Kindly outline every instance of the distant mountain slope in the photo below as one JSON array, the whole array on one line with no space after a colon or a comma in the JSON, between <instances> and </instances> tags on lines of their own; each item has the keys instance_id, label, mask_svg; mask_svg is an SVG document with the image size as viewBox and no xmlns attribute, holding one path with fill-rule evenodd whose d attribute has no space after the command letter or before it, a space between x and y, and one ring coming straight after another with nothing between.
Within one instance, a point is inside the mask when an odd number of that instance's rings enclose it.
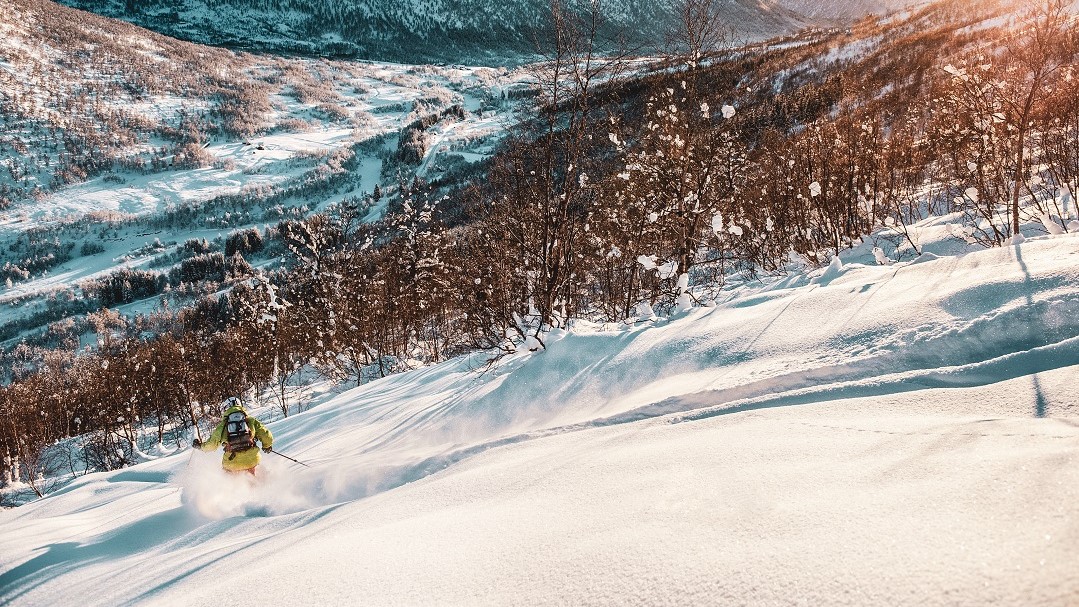
<instances>
[{"instance_id":1,"label":"distant mountain slope","mask_svg":"<svg viewBox=\"0 0 1079 607\"><path fill-rule=\"evenodd\" d=\"M270 88L247 73L248 62L232 52L185 43L120 22L78 12L44 0L8 0L0 14L0 171L0 209L28 195L40 198L45 190L82 180L125 161L131 169L141 170L149 158L137 159L135 155L191 142L184 131L217 129L241 136L250 134L268 123L269 104L250 102L268 97Z\"/></svg>"},{"instance_id":2,"label":"distant mountain slope","mask_svg":"<svg viewBox=\"0 0 1079 607\"><path fill-rule=\"evenodd\" d=\"M478 82L494 82L498 75L492 70L427 69L422 76L405 75L406 67L320 61L252 55L180 41L121 21L67 8L49 0L8 0L0 12L0 212L32 198L40 209L51 192L111 171L147 174L166 170L209 166L216 161L210 143L239 142L254 136L323 129L355 131L359 140L397 127L417 103L436 113L464 101L464 90L474 88L469 107L478 111L489 95ZM115 175L113 185L123 184L123 177Z\"/></svg>"},{"instance_id":3,"label":"distant mountain slope","mask_svg":"<svg viewBox=\"0 0 1079 607\"><path fill-rule=\"evenodd\" d=\"M70 6L122 19L165 34L202 43L247 49L334 55L412 63L432 62L502 64L518 61L534 53L536 32L544 26L549 10L548 0L516 0L500 2L477 0L63 0ZM742 39L757 40L791 32L808 24L802 16L773 0L718 0L727 23ZM671 20L675 0L644 2L615 0L605 3L604 12L609 17L608 30L626 32L638 45L658 42Z\"/></svg>"},{"instance_id":4,"label":"distant mountain slope","mask_svg":"<svg viewBox=\"0 0 1079 607\"><path fill-rule=\"evenodd\" d=\"M130 286L132 267L156 284L193 255L223 254L229 232L267 226L348 200L359 209L375 206L365 195L392 185L398 168L445 181L458 178L489 155L505 131L505 118L522 99L504 99L506 89L526 88L527 74L490 68L420 67L247 54L180 41L123 22L64 7L48 0L7 0L0 11L0 386L13 368L8 349L38 338L47 324L107 307L132 315L150 310L161 293L125 288L107 293L97 286L115 279ZM409 158L397 153L402 130L412 135ZM168 286L171 306L189 297Z\"/></svg>"},{"instance_id":5,"label":"distant mountain slope","mask_svg":"<svg viewBox=\"0 0 1079 607\"><path fill-rule=\"evenodd\" d=\"M806 18L839 21L853 20L868 14L883 14L890 11L902 9L915 4L925 4L927 0L778 0L778 4L785 8L805 16Z\"/></svg>"}]
</instances>

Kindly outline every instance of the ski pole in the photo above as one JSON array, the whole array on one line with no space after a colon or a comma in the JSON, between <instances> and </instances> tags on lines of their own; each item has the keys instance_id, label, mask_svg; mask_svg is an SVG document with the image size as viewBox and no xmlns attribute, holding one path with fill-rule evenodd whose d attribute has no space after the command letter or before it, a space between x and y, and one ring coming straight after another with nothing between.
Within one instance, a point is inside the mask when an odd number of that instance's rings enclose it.
<instances>
[{"instance_id":1,"label":"ski pole","mask_svg":"<svg viewBox=\"0 0 1079 607\"><path fill-rule=\"evenodd\" d=\"M278 455L284 458L309 468L312 467L305 463L283 454L275 450L271 450L270 452Z\"/></svg>"}]
</instances>

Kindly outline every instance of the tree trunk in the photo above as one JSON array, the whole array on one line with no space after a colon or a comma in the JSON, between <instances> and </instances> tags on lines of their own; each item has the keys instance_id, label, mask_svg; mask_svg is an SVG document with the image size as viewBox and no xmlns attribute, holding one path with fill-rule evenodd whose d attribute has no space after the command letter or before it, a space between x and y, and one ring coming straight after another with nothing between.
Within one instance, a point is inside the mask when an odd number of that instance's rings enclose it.
<instances>
[{"instance_id":1,"label":"tree trunk","mask_svg":"<svg viewBox=\"0 0 1079 607\"><path fill-rule=\"evenodd\" d=\"M17 472L16 465L17 459L12 457L11 453L5 453L2 462L2 470L0 470L0 487L8 486L17 481Z\"/></svg>"}]
</instances>

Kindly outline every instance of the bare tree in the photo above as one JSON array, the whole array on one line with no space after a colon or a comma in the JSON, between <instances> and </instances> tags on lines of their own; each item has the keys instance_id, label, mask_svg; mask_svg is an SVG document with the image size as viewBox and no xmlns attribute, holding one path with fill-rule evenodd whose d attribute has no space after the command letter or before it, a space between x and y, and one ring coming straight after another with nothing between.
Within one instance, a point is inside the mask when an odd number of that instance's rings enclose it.
<instances>
[{"instance_id":1,"label":"bare tree","mask_svg":"<svg viewBox=\"0 0 1079 607\"><path fill-rule=\"evenodd\" d=\"M548 58L536 66L534 73L540 89L532 131L526 140L518 141L491 173L498 196L486 221L491 232L505 234L509 246L519 254L519 265L527 279L527 293L523 294L522 315L535 314L529 330L534 338L551 327L561 326L577 312L580 291L585 281L584 257L588 246L587 211L596 198L596 153L599 141L594 135L596 118L602 114L602 106L594 91L599 84L609 82L621 73L625 51L604 39L605 24L601 1L592 1L579 13L557 0L551 3L550 26L544 46Z\"/></svg>"},{"instance_id":2,"label":"bare tree","mask_svg":"<svg viewBox=\"0 0 1079 607\"><path fill-rule=\"evenodd\" d=\"M1076 22L1072 14L1070 0L1042 0L1027 14L1025 26L1015 33L1006 47L1008 61L1007 70L1010 93L1003 96L1006 120L1015 128L1015 140L1012 193L1010 202L1012 233L1019 234L1020 218L1019 203L1022 191L1030 181L1028 156L1032 147L1030 137L1033 132L1033 119L1041 106L1055 97L1058 77L1063 69L1073 65L1075 57Z\"/></svg>"},{"instance_id":3,"label":"bare tree","mask_svg":"<svg viewBox=\"0 0 1079 607\"><path fill-rule=\"evenodd\" d=\"M668 47L665 59L682 63L692 70L699 67L702 59L715 52L728 52L733 46L733 30L726 24L719 3L715 0L680 0L675 6L677 21L667 30L666 39Z\"/></svg>"}]
</instances>

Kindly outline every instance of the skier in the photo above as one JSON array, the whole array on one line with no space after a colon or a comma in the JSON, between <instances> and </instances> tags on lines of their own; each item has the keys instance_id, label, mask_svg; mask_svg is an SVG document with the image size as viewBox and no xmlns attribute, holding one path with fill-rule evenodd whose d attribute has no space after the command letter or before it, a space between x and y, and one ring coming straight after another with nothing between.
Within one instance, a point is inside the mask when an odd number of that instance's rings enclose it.
<instances>
[{"instance_id":1,"label":"skier","mask_svg":"<svg viewBox=\"0 0 1079 607\"><path fill-rule=\"evenodd\" d=\"M247 415L240 398L233 396L223 402L224 411L222 420L215 428L206 442L195 439L192 447L205 451L211 452L224 445L225 452L222 458L222 466L226 472L255 474L255 469L260 461L261 454L255 444L256 439L261 445L261 450L268 453L272 451L273 438L271 432L257 420Z\"/></svg>"}]
</instances>

